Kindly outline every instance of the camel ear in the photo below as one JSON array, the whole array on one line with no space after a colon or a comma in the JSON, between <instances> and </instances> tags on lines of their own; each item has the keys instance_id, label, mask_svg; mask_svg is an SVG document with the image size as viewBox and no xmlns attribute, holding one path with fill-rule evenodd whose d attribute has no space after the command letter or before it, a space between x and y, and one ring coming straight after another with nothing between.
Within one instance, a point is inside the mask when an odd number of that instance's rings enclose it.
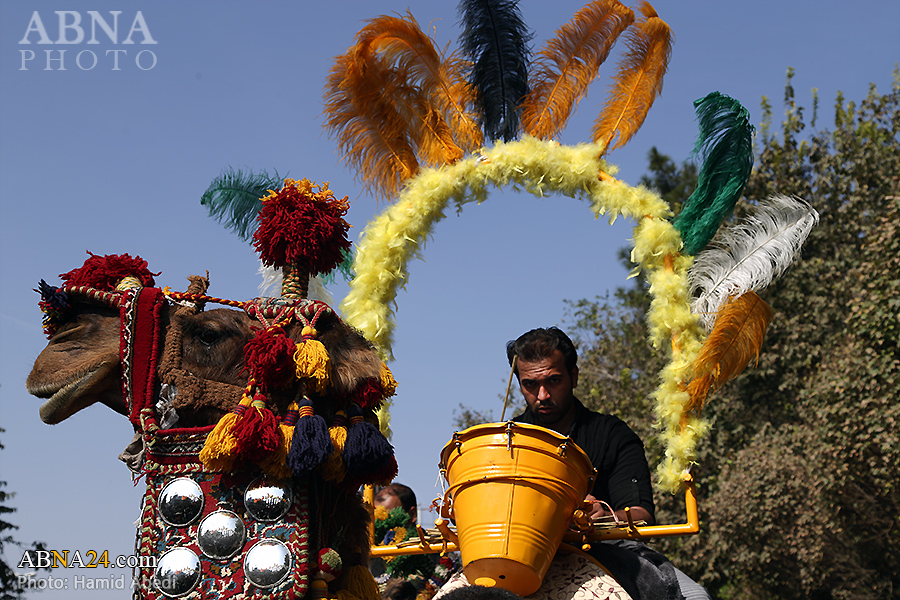
<instances>
[{"instance_id":1,"label":"camel ear","mask_svg":"<svg viewBox=\"0 0 900 600\"><path fill-rule=\"evenodd\" d=\"M192 275L187 277L190 283L186 291L187 294L194 294L200 296L205 296L210 283L208 278L209 274L207 270L206 276ZM176 315L193 315L203 311L205 306L205 300L198 300L178 307L175 312Z\"/></svg>"},{"instance_id":2,"label":"camel ear","mask_svg":"<svg viewBox=\"0 0 900 600\"><path fill-rule=\"evenodd\" d=\"M205 277L196 275L187 276L190 283L187 290L187 293L202 295L205 295L208 289L210 282L208 277L209 275L208 270Z\"/></svg>"}]
</instances>

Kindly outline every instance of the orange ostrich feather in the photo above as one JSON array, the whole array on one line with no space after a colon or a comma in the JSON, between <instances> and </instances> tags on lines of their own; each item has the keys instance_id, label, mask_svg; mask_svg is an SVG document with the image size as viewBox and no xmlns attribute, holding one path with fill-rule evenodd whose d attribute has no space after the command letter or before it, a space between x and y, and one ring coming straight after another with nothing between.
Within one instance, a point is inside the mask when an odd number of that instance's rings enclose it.
<instances>
[{"instance_id":1,"label":"orange ostrich feather","mask_svg":"<svg viewBox=\"0 0 900 600\"><path fill-rule=\"evenodd\" d=\"M401 116L386 97L397 86L393 79L383 77L379 70L364 68L356 59L357 49L354 45L342 56L337 57L327 80L325 98L325 127L336 140L345 160L356 172L365 187L372 193L390 196L395 194L403 182L415 176L419 169L419 164Z\"/></svg>"},{"instance_id":2,"label":"orange ostrich feather","mask_svg":"<svg viewBox=\"0 0 900 600\"><path fill-rule=\"evenodd\" d=\"M596 0L577 12L569 23L557 30L555 38L548 41L533 63L531 90L524 100L522 106L522 118L523 128L530 136L546 139L556 136L565 126L576 105L586 94L589 87L598 75L600 67L607 58L613 45L622 33L634 20L634 12L617 0Z\"/></svg>"},{"instance_id":3,"label":"orange ostrich feather","mask_svg":"<svg viewBox=\"0 0 900 600\"><path fill-rule=\"evenodd\" d=\"M464 108L471 101L462 75L462 62L451 56L445 60L427 35L423 33L411 15L404 18L385 16L370 20L357 36L357 44L337 59L326 87L325 100L326 127L338 141L346 161L357 169L369 190L391 196L395 195L404 182L416 174L420 163L436 165L453 163L481 144L482 138L476 122Z\"/></svg>"},{"instance_id":4,"label":"orange ostrich feather","mask_svg":"<svg viewBox=\"0 0 900 600\"><path fill-rule=\"evenodd\" d=\"M629 50L620 62L618 75L607 99L607 104L595 123L592 140L605 143L604 153L626 144L636 133L644 121L655 99L661 92L663 79L671 53L673 40L670 28L657 14L649 3L645 2L641 5L642 18L625 34Z\"/></svg>"},{"instance_id":5,"label":"orange ostrich feather","mask_svg":"<svg viewBox=\"0 0 900 600\"><path fill-rule=\"evenodd\" d=\"M727 381L741 373L752 359L758 358L765 332L772 316L772 308L754 292L749 291L736 298L732 297L719 310L712 331L702 346L699 354L693 365L692 379L688 386L690 401L684 412L699 412L704 404L709 393L718 389Z\"/></svg>"}]
</instances>

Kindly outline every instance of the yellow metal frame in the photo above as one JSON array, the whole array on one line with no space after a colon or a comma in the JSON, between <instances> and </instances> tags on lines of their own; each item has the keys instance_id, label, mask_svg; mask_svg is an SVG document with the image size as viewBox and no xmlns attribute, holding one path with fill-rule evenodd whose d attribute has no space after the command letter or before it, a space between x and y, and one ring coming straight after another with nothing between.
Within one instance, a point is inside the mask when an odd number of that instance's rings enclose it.
<instances>
[{"instance_id":1,"label":"yellow metal frame","mask_svg":"<svg viewBox=\"0 0 900 600\"><path fill-rule=\"evenodd\" d=\"M595 541L619 539L631 539L640 540L658 537L665 537L697 534L700 528L694 480L692 474L686 473L683 482L686 515L684 523L663 525L648 525L640 526L633 523L629 514L627 524L617 527L582 532L570 531L564 537L564 543L582 545ZM416 526L419 539L418 544L394 545L372 545L371 550L372 557L383 557L450 552L459 550L457 534L450 529L446 520L439 518L435 521L435 526L441 533L442 538L440 543L429 542L426 538L424 531L420 526ZM363 496L371 516L370 531L370 539L374 538L374 489L370 486L366 486Z\"/></svg>"}]
</instances>

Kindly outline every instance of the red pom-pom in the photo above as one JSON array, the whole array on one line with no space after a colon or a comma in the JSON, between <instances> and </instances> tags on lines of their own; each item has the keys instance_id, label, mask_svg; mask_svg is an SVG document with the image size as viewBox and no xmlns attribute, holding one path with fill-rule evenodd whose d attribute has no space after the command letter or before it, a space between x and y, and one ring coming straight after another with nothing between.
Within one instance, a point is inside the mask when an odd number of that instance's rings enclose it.
<instances>
[{"instance_id":1,"label":"red pom-pom","mask_svg":"<svg viewBox=\"0 0 900 600\"><path fill-rule=\"evenodd\" d=\"M296 367L293 357L296 345L294 341L286 335L282 327L274 327L260 332L244 346L245 362L250 375L263 390L268 390L287 387L293 380Z\"/></svg>"},{"instance_id":2,"label":"red pom-pom","mask_svg":"<svg viewBox=\"0 0 900 600\"><path fill-rule=\"evenodd\" d=\"M259 225L254 235L254 244L264 264L278 268L288 265L299 265L306 268L310 275L329 272L342 262L344 252L350 249L351 243L347 237L349 225L343 218L349 207L346 197L342 200L337 200L326 184L319 186L304 179L300 181L286 178L284 187L278 192L271 191L263 200L263 205L258 215Z\"/></svg>"},{"instance_id":3,"label":"red pom-pom","mask_svg":"<svg viewBox=\"0 0 900 600\"><path fill-rule=\"evenodd\" d=\"M358 383L358 384L350 394L349 398L352 403L357 404L361 409L377 408L385 396L380 379L368 378Z\"/></svg>"},{"instance_id":4,"label":"red pom-pom","mask_svg":"<svg viewBox=\"0 0 900 600\"><path fill-rule=\"evenodd\" d=\"M154 276L160 275L149 271L147 262L138 256L132 258L129 254L101 256L88 252L90 256L81 267L59 276L69 287L76 286L85 286L107 291L114 291L118 283L127 276L136 277L144 287L151 287L155 285Z\"/></svg>"}]
</instances>

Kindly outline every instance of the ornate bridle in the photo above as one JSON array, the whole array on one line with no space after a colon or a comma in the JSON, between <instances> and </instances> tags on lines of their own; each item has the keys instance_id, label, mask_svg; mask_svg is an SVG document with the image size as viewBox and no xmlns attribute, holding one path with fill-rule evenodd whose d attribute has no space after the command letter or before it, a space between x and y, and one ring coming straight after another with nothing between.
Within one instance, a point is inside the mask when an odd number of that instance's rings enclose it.
<instances>
[{"instance_id":1,"label":"ornate bridle","mask_svg":"<svg viewBox=\"0 0 900 600\"><path fill-rule=\"evenodd\" d=\"M325 598L340 590L347 599L375 600L378 591L364 564L342 569L343 558L335 550L346 532L338 523L315 518L329 508L324 494L355 494L361 483L389 484L398 470L392 447L378 429L373 410L397 388L389 369L379 360L381 371L360 379L337 396L331 380L331 359L315 328L323 317L340 320L328 304L304 298L310 262L295 252L286 273L282 297L237 302L205 295L208 279L193 276L187 293L157 288L145 261L125 255L90 256L84 266L61 276L66 282L59 288L40 282L45 333L51 336L70 317L75 300L119 309L121 325L122 390L130 419L140 436L140 472L147 481L137 542L139 555L156 557L156 565L138 568L135 598L303 598L310 588L314 597ZM200 402L225 394L233 398L231 410L212 427L162 428L156 406L162 392L188 393L186 381L201 379L181 368L181 332L174 318L163 337L162 317L165 306L179 313L198 313L209 302L242 309L261 326L245 346L246 387L202 379L194 392ZM296 389L297 395L281 415L270 408L270 392ZM337 409L327 420L316 412L313 399L326 393ZM308 196L312 187L287 180L284 195L291 201ZM276 211L288 212L282 198L272 192ZM297 341L286 335L288 326L301 329ZM310 512L311 494L321 503ZM336 492L326 492L319 481L332 485Z\"/></svg>"}]
</instances>

